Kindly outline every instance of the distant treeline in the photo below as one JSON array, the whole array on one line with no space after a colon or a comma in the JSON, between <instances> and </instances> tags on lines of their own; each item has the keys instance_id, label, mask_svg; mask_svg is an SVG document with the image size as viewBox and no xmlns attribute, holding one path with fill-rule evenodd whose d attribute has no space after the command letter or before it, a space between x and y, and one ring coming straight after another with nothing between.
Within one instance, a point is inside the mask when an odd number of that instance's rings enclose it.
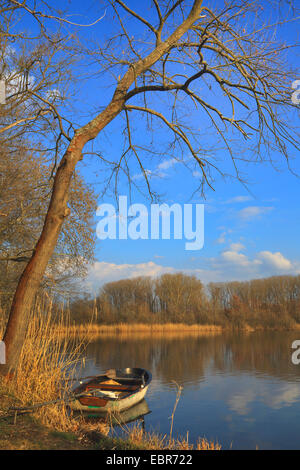
<instances>
[{"instance_id":1,"label":"distant treeline","mask_svg":"<svg viewBox=\"0 0 300 470\"><path fill-rule=\"evenodd\" d=\"M193 276L179 273L175 274L165 274L157 278L144 277L122 280L105 284L96 299L84 298L79 298L73 301L70 306L72 320L76 323L80 324L88 322L93 318L96 323L103 324L132 323L166 323L211 324L239 328L249 327L256 328L262 327L273 328L293 328L296 323L300 323L300 276L280 276L241 282L210 283L206 288L200 280Z\"/></svg>"}]
</instances>

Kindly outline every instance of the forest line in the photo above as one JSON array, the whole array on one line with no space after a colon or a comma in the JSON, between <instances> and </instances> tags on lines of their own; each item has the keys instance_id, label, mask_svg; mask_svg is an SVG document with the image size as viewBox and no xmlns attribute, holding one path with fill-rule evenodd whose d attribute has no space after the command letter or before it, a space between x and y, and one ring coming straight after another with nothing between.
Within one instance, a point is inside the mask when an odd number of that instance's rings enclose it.
<instances>
[{"instance_id":1,"label":"forest line","mask_svg":"<svg viewBox=\"0 0 300 470\"><path fill-rule=\"evenodd\" d=\"M270 328L291 329L296 327L300 322L300 275L277 276L247 281L238 281L218 283L211 283L206 286L196 277L180 273L174 274L164 274L157 278L141 277L116 281L105 284L94 299L88 296L79 297L70 304L70 314L72 322L76 324L84 324L91 321L96 324L107 325L130 324L176 324L199 325L213 325L226 328Z\"/></svg>"}]
</instances>

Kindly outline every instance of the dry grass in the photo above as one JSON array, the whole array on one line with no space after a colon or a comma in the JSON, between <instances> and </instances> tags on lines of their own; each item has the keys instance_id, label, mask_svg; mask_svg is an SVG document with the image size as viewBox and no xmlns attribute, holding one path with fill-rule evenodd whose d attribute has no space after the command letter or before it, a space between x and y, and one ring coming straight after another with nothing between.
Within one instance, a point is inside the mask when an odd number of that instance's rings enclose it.
<instances>
[{"instance_id":1,"label":"dry grass","mask_svg":"<svg viewBox=\"0 0 300 470\"><path fill-rule=\"evenodd\" d=\"M149 450L194 450L220 450L221 446L217 443L211 442L204 438L199 438L196 445L189 443L189 438L188 433L185 438L181 437L176 439L171 437L168 435L161 436L157 434L145 432L140 426L135 426L132 430L128 431L128 440L133 444L138 447Z\"/></svg>"},{"instance_id":2,"label":"dry grass","mask_svg":"<svg viewBox=\"0 0 300 470\"><path fill-rule=\"evenodd\" d=\"M34 311L20 357L18 368L15 372L13 379L8 384L9 390L25 407L55 400L59 397L65 396L71 392L72 381L68 380L80 366L80 362L84 348L87 342L85 338L78 340L68 328L69 322L64 315L60 315L58 321L59 328L65 328L66 334L63 338L58 336L53 325L53 310L51 301L47 301L46 305L42 300L35 305ZM35 413L43 424L51 426L58 430L67 431L74 427L74 422L70 419L65 403L59 403L50 406L39 408Z\"/></svg>"},{"instance_id":3,"label":"dry grass","mask_svg":"<svg viewBox=\"0 0 300 470\"><path fill-rule=\"evenodd\" d=\"M5 330L6 318L6 312L0 307L0 338L2 339Z\"/></svg>"},{"instance_id":4,"label":"dry grass","mask_svg":"<svg viewBox=\"0 0 300 470\"><path fill-rule=\"evenodd\" d=\"M104 325L93 323L88 324L74 325L68 327L68 332L71 331L74 336L85 337L91 340L103 336L130 336L138 334L141 337L146 337L153 336L158 337L167 335L176 337L190 335L213 335L222 333L223 329L220 325L204 325L194 324L190 325L181 323L151 324L134 323L132 324L121 323L112 325ZM65 336L67 332L58 326L57 329L57 334L60 335Z\"/></svg>"}]
</instances>

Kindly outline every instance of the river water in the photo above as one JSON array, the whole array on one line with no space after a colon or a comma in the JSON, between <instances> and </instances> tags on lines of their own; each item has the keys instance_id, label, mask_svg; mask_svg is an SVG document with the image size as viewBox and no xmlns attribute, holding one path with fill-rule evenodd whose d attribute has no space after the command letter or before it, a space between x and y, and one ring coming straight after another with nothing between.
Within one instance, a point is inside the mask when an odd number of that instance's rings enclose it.
<instances>
[{"instance_id":1,"label":"river water","mask_svg":"<svg viewBox=\"0 0 300 470\"><path fill-rule=\"evenodd\" d=\"M145 416L145 430L166 434L170 433L171 416L176 399L177 385L182 387L181 395L174 415L173 436L185 436L189 432L189 441L195 443L198 437L202 437L219 442L223 449L300 449L300 365L294 365L291 360L293 340L300 339L300 332L272 332L230 333L206 336L194 335L166 334L162 336L139 335L104 337L90 344L87 350L86 375L101 373L109 368L141 367L150 371L153 376L146 398L151 413Z\"/></svg>"}]
</instances>

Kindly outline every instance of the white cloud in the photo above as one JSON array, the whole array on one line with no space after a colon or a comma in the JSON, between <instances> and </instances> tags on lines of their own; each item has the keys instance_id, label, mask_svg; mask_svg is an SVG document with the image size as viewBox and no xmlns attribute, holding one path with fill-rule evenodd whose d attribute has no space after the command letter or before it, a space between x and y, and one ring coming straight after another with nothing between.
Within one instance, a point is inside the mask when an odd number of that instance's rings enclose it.
<instances>
[{"instance_id":1,"label":"white cloud","mask_svg":"<svg viewBox=\"0 0 300 470\"><path fill-rule=\"evenodd\" d=\"M235 252L238 252L245 249L245 247L242 243L238 242L237 243L233 243L230 245L230 249Z\"/></svg>"},{"instance_id":2,"label":"white cloud","mask_svg":"<svg viewBox=\"0 0 300 470\"><path fill-rule=\"evenodd\" d=\"M133 175L132 179L135 180L137 180L144 179L146 176L147 178L152 177L157 175L154 175L153 171L149 170L150 169L145 169L145 173L140 173Z\"/></svg>"},{"instance_id":3,"label":"white cloud","mask_svg":"<svg viewBox=\"0 0 300 470\"><path fill-rule=\"evenodd\" d=\"M263 251L258 254L258 258L267 266L271 268L274 268L278 270L292 270L292 265L291 261L286 258L279 252L273 253L269 251Z\"/></svg>"},{"instance_id":4,"label":"white cloud","mask_svg":"<svg viewBox=\"0 0 300 470\"><path fill-rule=\"evenodd\" d=\"M60 100L62 99L62 95L59 89L54 88L52 89L47 91L46 94L46 99L52 102L57 101L55 100Z\"/></svg>"},{"instance_id":5,"label":"white cloud","mask_svg":"<svg viewBox=\"0 0 300 470\"><path fill-rule=\"evenodd\" d=\"M132 278L140 276L148 276L155 277L165 273L169 273L176 272L176 269L172 267L167 267L159 265L151 261L150 262L135 264L117 264L97 261L90 267L86 282L90 290L96 292L104 283L115 281L122 279Z\"/></svg>"},{"instance_id":6,"label":"white cloud","mask_svg":"<svg viewBox=\"0 0 300 470\"><path fill-rule=\"evenodd\" d=\"M247 256L243 254L236 251L228 250L227 251L223 251L221 254L221 260L222 260L226 263L227 263L240 266L250 266L253 262L250 261Z\"/></svg>"},{"instance_id":7,"label":"white cloud","mask_svg":"<svg viewBox=\"0 0 300 470\"><path fill-rule=\"evenodd\" d=\"M215 242L218 244L222 244L226 243L226 232L222 232L218 238L217 238Z\"/></svg>"},{"instance_id":8,"label":"white cloud","mask_svg":"<svg viewBox=\"0 0 300 470\"><path fill-rule=\"evenodd\" d=\"M90 267L88 275L85 281L85 285L87 290L94 294L98 292L100 287L106 283L135 277L144 276L156 277L166 273L170 273L183 272L188 275L193 275L199 278L203 283L216 282L220 282L224 279L223 274L216 269L203 269L199 268L183 269L177 269L173 267L161 265L151 261L145 263L131 264L119 264L97 261Z\"/></svg>"},{"instance_id":9,"label":"white cloud","mask_svg":"<svg viewBox=\"0 0 300 470\"><path fill-rule=\"evenodd\" d=\"M219 236L214 242L214 243L219 244L225 244L227 241L227 237L232 235L229 234L232 234L233 230L229 228L223 227L225 226L221 226L217 228L219 229L217 230L221 230L221 232ZM206 206L205 207L206 209Z\"/></svg>"},{"instance_id":10,"label":"white cloud","mask_svg":"<svg viewBox=\"0 0 300 470\"><path fill-rule=\"evenodd\" d=\"M125 263L119 264L97 261L91 266L85 283L88 290L93 293L97 293L100 287L105 283L133 277L146 276L156 277L166 273L172 273L181 272L198 277L205 284L211 282L240 281L277 275L292 274L300 274L300 262L289 260L281 252L261 251L251 256L247 255L245 246L239 242L231 243L228 249L222 251L218 256L210 258L196 257L192 258L193 267L181 269L177 269L172 266L164 266L153 261L134 264ZM154 255L154 259L164 258L160 255Z\"/></svg>"},{"instance_id":11,"label":"white cloud","mask_svg":"<svg viewBox=\"0 0 300 470\"><path fill-rule=\"evenodd\" d=\"M236 196L224 202L226 204L240 203L245 202L252 200L252 197L248 196Z\"/></svg>"},{"instance_id":12,"label":"white cloud","mask_svg":"<svg viewBox=\"0 0 300 470\"><path fill-rule=\"evenodd\" d=\"M223 274L223 280L246 280L277 275L292 274L296 274L300 273L300 265L298 262L289 260L281 252L262 251L255 254L251 257L246 254L241 252L246 250L245 246L238 242L236 243L232 243L228 249L223 251L216 257L210 259L210 266Z\"/></svg>"},{"instance_id":13,"label":"white cloud","mask_svg":"<svg viewBox=\"0 0 300 470\"><path fill-rule=\"evenodd\" d=\"M243 220L247 220L259 217L264 214L268 213L274 209L273 207L264 207L254 206L250 206L243 209L238 212L239 217Z\"/></svg>"},{"instance_id":14,"label":"white cloud","mask_svg":"<svg viewBox=\"0 0 300 470\"><path fill-rule=\"evenodd\" d=\"M158 170L166 170L172 167L177 163L178 163L178 160L174 159L176 158L173 158L165 160L162 162L157 166Z\"/></svg>"},{"instance_id":15,"label":"white cloud","mask_svg":"<svg viewBox=\"0 0 300 470\"><path fill-rule=\"evenodd\" d=\"M25 75L16 71L17 70L12 70L11 72L4 75L6 80L6 92L8 96L10 95L21 91L24 90L25 82L28 89L29 89L33 88L35 81L35 77L31 74L25 77Z\"/></svg>"},{"instance_id":16,"label":"white cloud","mask_svg":"<svg viewBox=\"0 0 300 470\"><path fill-rule=\"evenodd\" d=\"M157 167L152 170L148 169L145 169L145 173L147 174L147 177L155 178L166 178L168 175L166 170L168 170L174 166L175 164L179 162L180 161L174 158L170 158L163 161L156 166ZM133 179L137 180L142 179L146 176L142 173L139 173L135 175L134 174Z\"/></svg>"}]
</instances>

